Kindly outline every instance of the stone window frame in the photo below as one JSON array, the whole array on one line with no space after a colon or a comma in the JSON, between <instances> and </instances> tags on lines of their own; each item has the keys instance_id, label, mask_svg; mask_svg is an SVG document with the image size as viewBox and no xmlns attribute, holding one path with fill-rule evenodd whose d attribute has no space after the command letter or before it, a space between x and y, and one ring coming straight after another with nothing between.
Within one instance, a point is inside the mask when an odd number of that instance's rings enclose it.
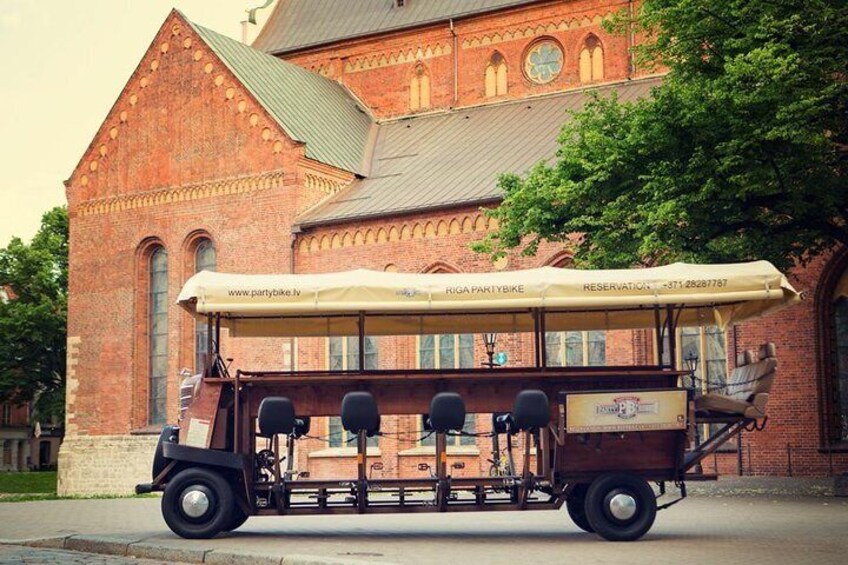
<instances>
[{"instance_id":1,"label":"stone window frame","mask_svg":"<svg viewBox=\"0 0 848 565\"><path fill-rule=\"evenodd\" d=\"M484 72L484 97L488 99L496 98L507 95L509 91L509 66L505 57L500 51L494 50L488 59ZM503 83L501 80L501 72L503 72ZM494 89L490 93L490 86Z\"/></svg>"},{"instance_id":2,"label":"stone window frame","mask_svg":"<svg viewBox=\"0 0 848 565\"><path fill-rule=\"evenodd\" d=\"M353 445L349 440L353 437L349 432L345 433L341 425L340 416L331 416L326 418L325 424L328 449L345 449ZM335 371L331 367L331 340L341 340L341 371L350 370L350 344L355 341L358 346L358 336L335 336L326 338L326 363L327 371ZM379 367L379 342L374 336L366 336L366 343L369 339L374 345L374 360L371 366L375 369ZM378 436L368 437L367 448L375 448L379 446ZM366 352L366 368L369 365Z\"/></svg>"},{"instance_id":3,"label":"stone window frame","mask_svg":"<svg viewBox=\"0 0 848 565\"><path fill-rule=\"evenodd\" d=\"M581 364L576 366L606 366L606 331L602 330L586 330L578 332L581 334ZM593 365L588 363L590 350L589 344L593 341L590 339L592 331L599 331L603 333L604 349L604 357L603 364L599 365ZM569 366L567 362L567 338L569 333L578 333L576 332L561 331L563 332L547 332L545 338L544 344L546 360L551 359L548 355L549 335L556 334L562 335L559 341L559 356L561 363L553 366ZM573 257L570 251L564 250L555 254L542 264L544 266L549 266L557 268L566 268L573 265Z\"/></svg>"},{"instance_id":4,"label":"stone window frame","mask_svg":"<svg viewBox=\"0 0 848 565\"><path fill-rule=\"evenodd\" d=\"M473 352L478 340L473 334L433 334L434 351L433 368L439 370L441 365L439 352L441 348L439 342L442 336L453 336L453 346L454 368L464 368L461 363L462 355L461 336L466 335L471 336L472 368L474 367L474 361ZM422 272L431 274L448 273L460 273L459 269L445 262L438 261L425 268ZM418 436L416 440L417 446L426 448L434 447L434 435L424 439L423 415L416 418ZM476 447L476 438L468 436L447 436L447 443L448 447ZM421 369L421 335L415 335L415 365L417 369ZM478 428L476 414L466 414L466 430L469 424L469 418L473 423L472 434Z\"/></svg>"},{"instance_id":5,"label":"stone window frame","mask_svg":"<svg viewBox=\"0 0 848 565\"><path fill-rule=\"evenodd\" d=\"M718 382L726 384L730 375L729 356L729 343L727 330L722 331L717 325L708 325L706 326L685 326L676 328L675 337L675 349L676 353L675 366L678 370L688 370L686 362L686 340L693 337L697 339L697 345L698 367L696 371L699 381L701 392L705 393ZM724 357L711 357L704 353L709 350L708 343L710 336L720 335L722 348L724 353ZM718 424L701 424L700 437L702 442L718 431L722 426ZM733 438L719 448L719 452L736 452L738 444L738 438ZM723 367L723 377L717 377L710 368L719 362ZM684 385L688 385L690 380L684 377L681 381ZM664 350L668 353L668 346Z\"/></svg>"},{"instance_id":6,"label":"stone window frame","mask_svg":"<svg viewBox=\"0 0 848 565\"><path fill-rule=\"evenodd\" d=\"M579 45L577 61L578 63L578 79L581 84L603 81L606 75L605 69L606 61L606 50L602 41L595 33L590 32L582 38ZM584 53L588 60L588 78L584 74ZM599 56L600 58L599 63L596 58Z\"/></svg>"},{"instance_id":7,"label":"stone window frame","mask_svg":"<svg viewBox=\"0 0 848 565\"><path fill-rule=\"evenodd\" d=\"M168 310L170 305L169 260L168 252L165 246L156 246L150 251L148 259L147 321L148 347L147 351L148 363L148 414L147 423L151 426L165 424L168 419L168 390L169 340L170 318ZM154 395L154 381L159 379L164 380L164 390L161 399ZM164 369L161 373L155 370L154 357L164 357ZM156 333L156 317L161 315L165 317L164 329ZM164 274L164 283L163 287L156 287L156 274ZM162 302L162 310L157 310L155 305L160 297L157 295L164 295ZM156 262L159 257L163 257L163 265L157 270ZM155 405L160 399L163 405L160 412L155 409ZM164 343L161 348L156 345L157 338L164 338Z\"/></svg>"},{"instance_id":8,"label":"stone window frame","mask_svg":"<svg viewBox=\"0 0 848 565\"><path fill-rule=\"evenodd\" d=\"M194 272L199 273L202 267L212 267L205 270L218 271L218 247L210 236L206 233L196 238L192 245L194 249L191 255L192 260L194 264ZM194 362L193 367L194 373L199 373L203 368L203 360L208 349L209 337L209 325L203 320L194 319L194 333L192 342L194 346ZM211 262L205 265L201 265L201 253L211 249L212 257Z\"/></svg>"},{"instance_id":9,"label":"stone window frame","mask_svg":"<svg viewBox=\"0 0 848 565\"><path fill-rule=\"evenodd\" d=\"M848 273L848 249L843 248L834 254L827 262L821 274L816 290L813 309L816 333L815 337L817 365L820 427L820 436L819 449L823 452L848 452L848 440L844 439L837 433L839 412L836 406L834 379L836 375L835 368L835 315L833 295L843 275Z\"/></svg>"},{"instance_id":10,"label":"stone window frame","mask_svg":"<svg viewBox=\"0 0 848 565\"><path fill-rule=\"evenodd\" d=\"M149 400L150 386L150 337L150 261L154 252L160 248L169 251L165 241L157 236L148 236L138 244L135 254L135 283L133 313L135 331L133 339L134 346L133 351L134 360L132 377L131 426L133 433L160 433L161 425L151 424ZM166 383L166 421L168 416L167 393L176 392L167 390L171 383ZM170 295L172 271L168 270L168 290ZM168 317L169 340L173 321ZM169 268L173 259L169 256ZM168 363L170 369L170 357Z\"/></svg>"},{"instance_id":11,"label":"stone window frame","mask_svg":"<svg viewBox=\"0 0 848 565\"><path fill-rule=\"evenodd\" d=\"M544 35L531 40L523 51L521 59L521 68L522 74L529 85L540 87L548 86L552 84L562 77L566 66L566 51L561 41L555 37L548 35ZM539 82L530 77L527 71L527 61L532 51L540 44L549 42L555 44L559 49L562 56L562 63L559 70L550 80L543 82Z\"/></svg>"},{"instance_id":12,"label":"stone window frame","mask_svg":"<svg viewBox=\"0 0 848 565\"><path fill-rule=\"evenodd\" d=\"M183 239L180 247L179 282L182 286L186 281L197 273L197 250L205 241L209 241L214 248L216 259L216 270L219 266L222 256L218 239L208 228L200 228L190 231ZM179 338L178 365L181 374L187 371L194 374L198 371L196 367L199 351L197 351L197 329L202 326L207 327L205 321L196 319L180 308L181 313L178 317L179 327L178 326Z\"/></svg>"},{"instance_id":13,"label":"stone window frame","mask_svg":"<svg viewBox=\"0 0 848 565\"><path fill-rule=\"evenodd\" d=\"M603 330L583 330L581 331L568 331L546 332L545 341L545 348L546 362L547 366L554 367L583 366L581 367L598 366L606 366L606 332ZM579 334L580 340L580 362L576 364L570 364L568 361L568 353L569 337L574 337L575 334ZM603 359L601 363L595 363L591 362L591 343L603 342ZM556 342L556 357L552 357L550 347L554 342L550 339L553 335L559 338ZM598 334L602 335L602 339L597 339Z\"/></svg>"},{"instance_id":14,"label":"stone window frame","mask_svg":"<svg viewBox=\"0 0 848 565\"><path fill-rule=\"evenodd\" d=\"M423 62L419 61L414 64L411 76L409 80L409 108L411 112L419 112L429 110L432 106L432 87L429 70Z\"/></svg>"}]
</instances>

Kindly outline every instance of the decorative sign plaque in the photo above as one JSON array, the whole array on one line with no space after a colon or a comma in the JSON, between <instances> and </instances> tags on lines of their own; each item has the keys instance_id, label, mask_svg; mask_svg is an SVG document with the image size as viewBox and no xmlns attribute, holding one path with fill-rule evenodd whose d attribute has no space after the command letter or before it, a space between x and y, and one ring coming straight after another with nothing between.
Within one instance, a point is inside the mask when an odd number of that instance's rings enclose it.
<instances>
[{"instance_id":1,"label":"decorative sign plaque","mask_svg":"<svg viewBox=\"0 0 848 565\"><path fill-rule=\"evenodd\" d=\"M686 430L686 420L687 395L685 390L670 390L666 391L630 391L569 394L566 398L566 433L586 433L676 430Z\"/></svg>"}]
</instances>

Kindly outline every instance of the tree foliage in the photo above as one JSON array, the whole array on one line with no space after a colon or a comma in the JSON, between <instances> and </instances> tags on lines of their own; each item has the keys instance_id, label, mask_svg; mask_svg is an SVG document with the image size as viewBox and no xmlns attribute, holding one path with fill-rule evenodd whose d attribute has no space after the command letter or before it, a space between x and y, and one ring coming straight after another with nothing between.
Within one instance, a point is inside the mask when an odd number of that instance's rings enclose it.
<instances>
[{"instance_id":1,"label":"tree foliage","mask_svg":"<svg viewBox=\"0 0 848 565\"><path fill-rule=\"evenodd\" d=\"M632 103L621 103L615 96L595 97L562 128L556 161L539 164L523 177L507 174L498 180L505 197L499 208L487 212L499 220L501 228L475 248L498 256L515 247L533 255L541 241L567 242L573 247L575 263L584 267L611 268L684 260L710 262L768 259L785 270L839 244L848 244L848 188L846 184L848 144L848 4L843 0L644 0L633 23L620 13L607 27L624 33L630 23L644 40L633 50L637 67L668 71L651 96Z\"/></svg>"},{"instance_id":2,"label":"tree foliage","mask_svg":"<svg viewBox=\"0 0 848 565\"><path fill-rule=\"evenodd\" d=\"M63 407L66 352L67 291L68 283L68 216L64 207L57 207L44 214L40 229L28 245L18 238L13 238L6 248L0 250L0 284L11 292L8 300L0 302L0 401L8 400L18 403L36 400L36 415L44 419L52 415L60 416Z\"/></svg>"}]
</instances>

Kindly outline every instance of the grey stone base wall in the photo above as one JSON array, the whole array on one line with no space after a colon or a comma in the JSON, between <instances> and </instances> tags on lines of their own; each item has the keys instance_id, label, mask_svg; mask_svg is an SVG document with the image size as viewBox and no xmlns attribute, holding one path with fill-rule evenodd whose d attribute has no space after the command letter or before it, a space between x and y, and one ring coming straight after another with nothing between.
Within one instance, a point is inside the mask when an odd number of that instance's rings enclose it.
<instances>
[{"instance_id":1,"label":"grey stone base wall","mask_svg":"<svg viewBox=\"0 0 848 565\"><path fill-rule=\"evenodd\" d=\"M113 495L132 495L136 484L151 481L151 470L153 457L158 437L157 435L149 435L71 436L64 439L59 452L57 493L61 496L85 496L106 494Z\"/></svg>"}]
</instances>

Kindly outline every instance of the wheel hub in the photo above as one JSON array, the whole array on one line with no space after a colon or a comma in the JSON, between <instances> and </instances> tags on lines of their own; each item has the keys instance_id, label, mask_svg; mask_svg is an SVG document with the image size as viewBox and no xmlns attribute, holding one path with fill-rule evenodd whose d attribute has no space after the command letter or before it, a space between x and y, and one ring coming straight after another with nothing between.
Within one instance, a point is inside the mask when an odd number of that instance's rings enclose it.
<instances>
[{"instance_id":1,"label":"wheel hub","mask_svg":"<svg viewBox=\"0 0 848 565\"><path fill-rule=\"evenodd\" d=\"M623 493L617 493L609 499L609 513L618 520L625 521L632 519L635 515L637 511L637 503L634 497L629 494Z\"/></svg>"},{"instance_id":2,"label":"wheel hub","mask_svg":"<svg viewBox=\"0 0 848 565\"><path fill-rule=\"evenodd\" d=\"M190 518L199 518L208 512L210 505L210 500L206 493L198 489L190 488L183 492L181 499L181 505L183 513Z\"/></svg>"}]
</instances>

